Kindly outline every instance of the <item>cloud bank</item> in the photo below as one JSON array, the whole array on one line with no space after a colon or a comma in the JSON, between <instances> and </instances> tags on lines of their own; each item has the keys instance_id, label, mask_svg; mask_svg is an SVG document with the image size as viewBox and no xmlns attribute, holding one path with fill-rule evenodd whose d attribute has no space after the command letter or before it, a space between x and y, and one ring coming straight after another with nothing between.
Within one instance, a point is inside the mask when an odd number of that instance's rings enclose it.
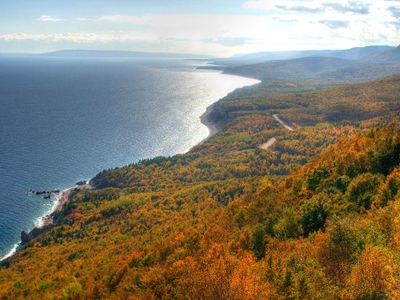
<instances>
[{"instance_id":1,"label":"cloud bank","mask_svg":"<svg viewBox=\"0 0 400 300\"><path fill-rule=\"evenodd\" d=\"M62 19L51 17L53 16L43 15L39 17L38 20L44 22L58 22L62 21Z\"/></svg>"},{"instance_id":2,"label":"cloud bank","mask_svg":"<svg viewBox=\"0 0 400 300\"><path fill-rule=\"evenodd\" d=\"M129 51L134 42L135 47L141 43L141 50L201 53L215 55L227 55L260 51L320 49L335 49L374 44L400 44L400 0L366 0L362 1L342 0L335 1L329 0L249 0L242 3L241 13L233 15L209 14L196 14L192 13L169 15L158 14L138 15L113 14L89 18L76 17L68 20L45 15L37 19L41 22L80 24L77 28L82 32L73 31L48 33L28 32L6 33L0 34L0 43L19 41L44 42L51 43L70 42L78 48L92 44L100 49L106 45L110 48L114 45Z\"/></svg>"}]
</instances>

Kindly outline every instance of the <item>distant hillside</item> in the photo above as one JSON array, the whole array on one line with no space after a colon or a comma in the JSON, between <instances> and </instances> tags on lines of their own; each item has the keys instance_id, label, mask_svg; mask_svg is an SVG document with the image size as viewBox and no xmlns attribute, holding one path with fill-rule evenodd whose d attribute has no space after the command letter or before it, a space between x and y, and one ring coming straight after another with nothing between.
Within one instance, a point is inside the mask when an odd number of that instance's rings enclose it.
<instances>
[{"instance_id":1,"label":"distant hillside","mask_svg":"<svg viewBox=\"0 0 400 300\"><path fill-rule=\"evenodd\" d=\"M373 54L370 58L371 60L377 62L375 61L390 63L399 63L400 65L400 46L397 47L374 55Z\"/></svg>"},{"instance_id":2,"label":"distant hillside","mask_svg":"<svg viewBox=\"0 0 400 300\"><path fill-rule=\"evenodd\" d=\"M319 78L321 73L337 70L340 67L347 67L355 65L356 62L349 60L338 58L316 57L306 57L297 59L289 60L273 61L259 64L255 64L229 68L225 68L225 72L228 73L239 74L245 76L258 78L264 80L295 80L309 78L307 79L315 78Z\"/></svg>"},{"instance_id":3,"label":"distant hillside","mask_svg":"<svg viewBox=\"0 0 400 300\"><path fill-rule=\"evenodd\" d=\"M352 66L339 68L336 70L320 74L322 80L342 81L346 82L347 81L358 82L372 80L382 77L391 75L396 74L400 72L400 63L380 63L382 64L374 63L370 64L366 63L358 64Z\"/></svg>"},{"instance_id":4,"label":"distant hillside","mask_svg":"<svg viewBox=\"0 0 400 300\"><path fill-rule=\"evenodd\" d=\"M230 96L214 105L213 117L225 119L223 130L186 154L151 159L127 166L101 172L91 182L96 186L95 190L75 190L70 201L54 219L55 224L42 234L24 244L14 256L0 263L0 299L230 299L234 300L289 299L400 299L400 267L398 263L400 232L400 150L399 105L400 75L373 82L308 92L254 94L256 87L245 97L239 98ZM310 67L319 71L336 62L323 61ZM272 140L271 148L259 148ZM281 122L290 125L293 130L288 130ZM299 68L308 68L299 61Z\"/></svg>"},{"instance_id":5,"label":"distant hillside","mask_svg":"<svg viewBox=\"0 0 400 300\"><path fill-rule=\"evenodd\" d=\"M400 72L400 63L395 62L395 56L398 52L391 50L385 53L392 55L392 61L385 61L376 59L368 61L358 61L339 58L319 57L309 57L290 60L273 61L264 63L225 68L224 71L227 73L257 78L265 81L272 80L313 80L337 82L348 82L346 81L358 82L376 79L382 77L392 75Z\"/></svg>"},{"instance_id":6,"label":"distant hillside","mask_svg":"<svg viewBox=\"0 0 400 300\"><path fill-rule=\"evenodd\" d=\"M113 51L91 50L62 50L60 51L45 53L41 56L52 57L79 57L88 58L92 57L97 58L209 58L209 56L190 54L173 53L169 53L159 52L161 53L153 52L145 52L123 51Z\"/></svg>"},{"instance_id":7,"label":"distant hillside","mask_svg":"<svg viewBox=\"0 0 400 300\"><path fill-rule=\"evenodd\" d=\"M365 47L360 47L342 50L321 50L299 51L266 52L252 53L243 55L239 55L227 58L215 59L213 63L226 66L235 66L253 64L262 63L275 60L284 60L301 58L306 57L332 57L353 60L363 60L368 58L373 55L377 55L386 51L393 49L395 47L387 46L369 46Z\"/></svg>"}]
</instances>

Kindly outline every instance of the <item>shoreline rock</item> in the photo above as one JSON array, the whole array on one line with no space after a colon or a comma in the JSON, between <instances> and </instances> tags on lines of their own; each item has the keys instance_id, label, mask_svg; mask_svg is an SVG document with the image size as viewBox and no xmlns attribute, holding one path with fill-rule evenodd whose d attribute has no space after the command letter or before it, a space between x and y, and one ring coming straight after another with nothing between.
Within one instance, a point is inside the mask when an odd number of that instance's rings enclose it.
<instances>
[{"instance_id":1,"label":"shoreline rock","mask_svg":"<svg viewBox=\"0 0 400 300\"><path fill-rule=\"evenodd\" d=\"M30 231L29 232L23 231L21 233L21 241L20 246L22 246L26 244L51 228L51 225L47 225L45 226L39 227L35 227Z\"/></svg>"},{"instance_id":2,"label":"shoreline rock","mask_svg":"<svg viewBox=\"0 0 400 300\"><path fill-rule=\"evenodd\" d=\"M42 224L38 226L35 226L32 230L28 231L23 230L21 233L21 240L20 247L28 243L33 240L37 237L46 232L52 228L54 224L53 224L55 216L60 212L61 212L64 207L71 199L74 193L82 190L87 190L94 189L90 181L86 181L85 184L76 185L70 188L63 191L62 192L59 199L58 199L53 208L53 210L50 214L43 217Z\"/></svg>"}]
</instances>

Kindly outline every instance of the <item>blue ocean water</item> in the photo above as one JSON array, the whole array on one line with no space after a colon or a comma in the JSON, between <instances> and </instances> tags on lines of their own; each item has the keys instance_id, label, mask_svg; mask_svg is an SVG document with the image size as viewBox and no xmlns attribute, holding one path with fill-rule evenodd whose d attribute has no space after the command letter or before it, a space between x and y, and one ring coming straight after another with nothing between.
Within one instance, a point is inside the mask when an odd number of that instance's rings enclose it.
<instances>
[{"instance_id":1,"label":"blue ocean water","mask_svg":"<svg viewBox=\"0 0 400 300\"><path fill-rule=\"evenodd\" d=\"M192 61L174 59L166 60L68 59L37 57L0 57L0 258L9 253L20 238L20 231L31 229L51 208L55 200L25 195L28 190L65 189L78 181L91 178L103 169L128 164L144 158L185 152L208 135L208 129L201 123L199 118L207 106L239 87L256 83L253 79L221 74L217 72L196 70Z\"/></svg>"}]
</instances>

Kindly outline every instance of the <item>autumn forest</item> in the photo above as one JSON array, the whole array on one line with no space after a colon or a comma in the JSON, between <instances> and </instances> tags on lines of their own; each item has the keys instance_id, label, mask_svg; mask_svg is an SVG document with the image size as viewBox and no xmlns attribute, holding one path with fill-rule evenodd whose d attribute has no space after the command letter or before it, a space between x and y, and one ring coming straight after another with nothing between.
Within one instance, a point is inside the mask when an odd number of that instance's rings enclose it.
<instances>
[{"instance_id":1,"label":"autumn forest","mask_svg":"<svg viewBox=\"0 0 400 300\"><path fill-rule=\"evenodd\" d=\"M91 180L94 190L75 190L71 199L57 215L53 226L24 244L16 255L0 263L0 299L285 299L400 299L400 130L399 122L400 102L400 74L369 81L345 82L342 77L334 80L312 78L283 80L271 80L260 74L262 83L235 91L215 104L207 118L222 130L187 153L170 157L157 157L126 166L103 171Z\"/></svg>"}]
</instances>

